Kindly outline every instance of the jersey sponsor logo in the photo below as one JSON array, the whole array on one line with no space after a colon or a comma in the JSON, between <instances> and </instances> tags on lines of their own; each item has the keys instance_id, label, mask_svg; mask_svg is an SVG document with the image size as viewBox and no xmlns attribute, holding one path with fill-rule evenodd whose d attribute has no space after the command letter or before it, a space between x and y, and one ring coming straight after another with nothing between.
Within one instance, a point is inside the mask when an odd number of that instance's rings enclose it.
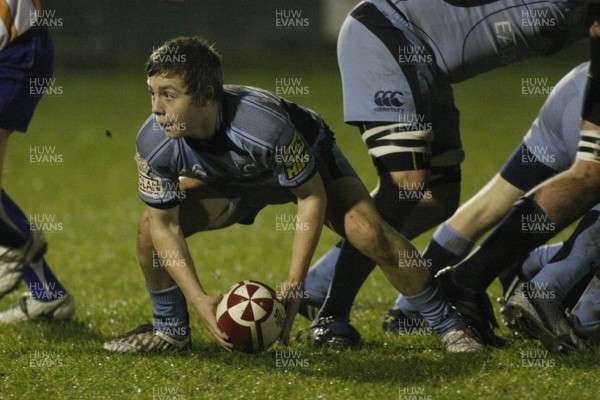
<instances>
[{"instance_id":1,"label":"jersey sponsor logo","mask_svg":"<svg viewBox=\"0 0 600 400\"><path fill-rule=\"evenodd\" d=\"M293 138L287 146L276 148L275 159L277 163L283 164L286 172L286 177L289 181L293 179L303 172L308 165L310 160L310 155L308 147L300 134L296 130L294 132Z\"/></svg>"},{"instance_id":2,"label":"jersey sponsor logo","mask_svg":"<svg viewBox=\"0 0 600 400\"><path fill-rule=\"evenodd\" d=\"M496 22L494 24L494 31L498 47L498 52L502 60L502 64L509 64L517 60L517 46L514 34L514 30L510 21L509 20Z\"/></svg>"},{"instance_id":3,"label":"jersey sponsor logo","mask_svg":"<svg viewBox=\"0 0 600 400\"><path fill-rule=\"evenodd\" d=\"M156 199L161 199L163 196L163 192L161 179L157 177L152 177L149 175L150 167L147 161L139 156L137 153L135 158L138 163L138 184L140 193L151 198Z\"/></svg>"},{"instance_id":4,"label":"jersey sponsor logo","mask_svg":"<svg viewBox=\"0 0 600 400\"><path fill-rule=\"evenodd\" d=\"M160 178L156 178L145 175L139 172L139 189L141 193L151 198L155 199L159 199L163 197L162 187Z\"/></svg>"},{"instance_id":5,"label":"jersey sponsor logo","mask_svg":"<svg viewBox=\"0 0 600 400\"><path fill-rule=\"evenodd\" d=\"M260 170L259 166L255 164L252 160L248 159L235 159L234 162L236 166L243 174L247 175L251 175L256 174Z\"/></svg>"},{"instance_id":6,"label":"jersey sponsor logo","mask_svg":"<svg viewBox=\"0 0 600 400\"><path fill-rule=\"evenodd\" d=\"M396 112L400 111L405 102L403 100L404 94L399 91L379 91L375 93L373 100L378 107L374 107L374 111L379 112L390 112L388 111Z\"/></svg>"}]
</instances>

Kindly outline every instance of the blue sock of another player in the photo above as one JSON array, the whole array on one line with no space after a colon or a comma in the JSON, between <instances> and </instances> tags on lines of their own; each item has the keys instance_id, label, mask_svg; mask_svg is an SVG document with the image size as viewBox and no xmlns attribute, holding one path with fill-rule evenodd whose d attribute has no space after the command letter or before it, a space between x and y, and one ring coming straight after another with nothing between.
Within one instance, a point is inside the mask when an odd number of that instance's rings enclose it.
<instances>
[{"instance_id":1,"label":"blue sock of another player","mask_svg":"<svg viewBox=\"0 0 600 400\"><path fill-rule=\"evenodd\" d=\"M17 204L13 202L6 192L2 190L0 200L1 204L0 211L0 245L12 248L18 248L24 245L29 237L30 227L29 221Z\"/></svg>"},{"instance_id":2,"label":"blue sock of another player","mask_svg":"<svg viewBox=\"0 0 600 400\"><path fill-rule=\"evenodd\" d=\"M600 257L600 248L597 243L597 239L600 235L600 212L597 206L585 215L573 233L552 259L529 283L529 289L543 298L554 299L561 302L575 285L595 268L595 264Z\"/></svg>"},{"instance_id":3,"label":"blue sock of another player","mask_svg":"<svg viewBox=\"0 0 600 400\"><path fill-rule=\"evenodd\" d=\"M521 266L521 275L524 281L528 281L530 280L541 271L544 265L548 264L560 249L563 243L557 243L553 244L540 246L533 250L523 262Z\"/></svg>"},{"instance_id":4,"label":"blue sock of another player","mask_svg":"<svg viewBox=\"0 0 600 400\"><path fill-rule=\"evenodd\" d=\"M410 303L413 308L419 312L424 317L428 324L441 338L452 330L457 328L461 329L466 326L454 308L443 296L441 291L437 285L431 285L422 292L416 295L410 296L405 296L406 300Z\"/></svg>"},{"instance_id":5,"label":"blue sock of another player","mask_svg":"<svg viewBox=\"0 0 600 400\"><path fill-rule=\"evenodd\" d=\"M335 271L335 266L339 257L341 250L342 241L340 241L314 264L309 270L304 285L304 289L308 294L310 300L320 303L324 302L332 279Z\"/></svg>"},{"instance_id":6,"label":"blue sock of another player","mask_svg":"<svg viewBox=\"0 0 600 400\"><path fill-rule=\"evenodd\" d=\"M447 223L442 223L435 232L433 237L423 255L423 259L427 261L431 266L433 275L445 267L456 263L466 257L474 246L474 242L464 236L453 228ZM399 295L393 308L402 310L407 316L416 312L412 307L410 303L405 299L403 295Z\"/></svg>"},{"instance_id":7,"label":"blue sock of another player","mask_svg":"<svg viewBox=\"0 0 600 400\"><path fill-rule=\"evenodd\" d=\"M576 305L573 309L572 314L576 316L582 326L591 326L600 324L600 269L598 269L593 279L592 279Z\"/></svg>"},{"instance_id":8,"label":"blue sock of another player","mask_svg":"<svg viewBox=\"0 0 600 400\"><path fill-rule=\"evenodd\" d=\"M25 270L23 274L23 279L27 284L31 293L33 298L41 302L47 302L61 299L66 295L66 291L50 269L44 257L36 262L32 262Z\"/></svg>"},{"instance_id":9,"label":"blue sock of another player","mask_svg":"<svg viewBox=\"0 0 600 400\"><path fill-rule=\"evenodd\" d=\"M151 300L153 304L154 323L153 324L155 329L169 336L178 340L182 340L189 335L189 315L187 311L187 305L186 300L178 285L173 286L165 289L155 291L148 288Z\"/></svg>"}]
</instances>

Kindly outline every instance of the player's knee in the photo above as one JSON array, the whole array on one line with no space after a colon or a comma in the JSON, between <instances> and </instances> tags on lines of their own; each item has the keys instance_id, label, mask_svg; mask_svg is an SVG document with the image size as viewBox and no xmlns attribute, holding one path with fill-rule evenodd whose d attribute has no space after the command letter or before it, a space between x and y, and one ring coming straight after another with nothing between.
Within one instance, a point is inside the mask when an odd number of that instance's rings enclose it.
<instances>
[{"instance_id":1,"label":"player's knee","mask_svg":"<svg viewBox=\"0 0 600 400\"><path fill-rule=\"evenodd\" d=\"M385 222L377 214L375 210L366 210L359 207L346 214L345 219L346 237L361 252L380 264L387 264L389 259L393 257L390 241L388 240L387 233L390 228L385 226Z\"/></svg>"},{"instance_id":2,"label":"player's knee","mask_svg":"<svg viewBox=\"0 0 600 400\"><path fill-rule=\"evenodd\" d=\"M406 211L412 209L430 194L427 188L427 173L423 170L417 171L405 171L388 173L380 176L379 185L377 189L373 193L373 197L377 208L387 222L395 226L404 222L399 219Z\"/></svg>"}]
</instances>

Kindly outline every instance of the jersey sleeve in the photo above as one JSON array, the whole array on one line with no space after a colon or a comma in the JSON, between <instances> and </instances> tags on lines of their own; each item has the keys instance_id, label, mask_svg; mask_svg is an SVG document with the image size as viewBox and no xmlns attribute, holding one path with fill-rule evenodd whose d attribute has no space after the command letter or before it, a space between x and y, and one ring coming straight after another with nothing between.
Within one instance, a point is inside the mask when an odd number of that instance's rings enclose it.
<instances>
[{"instance_id":1,"label":"jersey sleeve","mask_svg":"<svg viewBox=\"0 0 600 400\"><path fill-rule=\"evenodd\" d=\"M179 205L185 196L184 192L180 191L179 184L179 178L176 174L166 173L164 169L153 165L137 153L135 157L138 165L138 188L140 198L150 207L161 209L167 209L175 207Z\"/></svg>"},{"instance_id":2,"label":"jersey sleeve","mask_svg":"<svg viewBox=\"0 0 600 400\"><path fill-rule=\"evenodd\" d=\"M306 182L315 174L317 170L315 157L305 138L301 134L290 125L287 125L282 131L271 156L271 167L277 176L279 184L284 187L293 188L301 185Z\"/></svg>"},{"instance_id":3,"label":"jersey sleeve","mask_svg":"<svg viewBox=\"0 0 600 400\"><path fill-rule=\"evenodd\" d=\"M173 208L181 203L185 196L185 192L181 192L179 188L179 177L178 170L174 162L177 158L177 152L175 142L170 140L155 122L154 116L150 116L142 126L136 140L136 154L135 158L138 168L138 189L140 198L149 206L154 208L165 209Z\"/></svg>"}]
</instances>

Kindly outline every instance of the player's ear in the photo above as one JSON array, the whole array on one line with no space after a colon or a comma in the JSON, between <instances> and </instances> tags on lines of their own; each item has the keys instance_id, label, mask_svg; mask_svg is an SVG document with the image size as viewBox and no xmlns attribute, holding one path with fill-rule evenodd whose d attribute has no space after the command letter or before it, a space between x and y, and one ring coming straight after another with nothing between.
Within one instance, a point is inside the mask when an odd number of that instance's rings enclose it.
<instances>
[{"instance_id":1,"label":"player's ear","mask_svg":"<svg viewBox=\"0 0 600 400\"><path fill-rule=\"evenodd\" d=\"M589 35L592 37L600 37L600 21L594 20L590 27L589 28Z\"/></svg>"},{"instance_id":2,"label":"player's ear","mask_svg":"<svg viewBox=\"0 0 600 400\"><path fill-rule=\"evenodd\" d=\"M215 92L215 88L211 85L207 85L202 89L201 94L199 101L199 105L203 107L207 106L210 102L214 100Z\"/></svg>"}]
</instances>

